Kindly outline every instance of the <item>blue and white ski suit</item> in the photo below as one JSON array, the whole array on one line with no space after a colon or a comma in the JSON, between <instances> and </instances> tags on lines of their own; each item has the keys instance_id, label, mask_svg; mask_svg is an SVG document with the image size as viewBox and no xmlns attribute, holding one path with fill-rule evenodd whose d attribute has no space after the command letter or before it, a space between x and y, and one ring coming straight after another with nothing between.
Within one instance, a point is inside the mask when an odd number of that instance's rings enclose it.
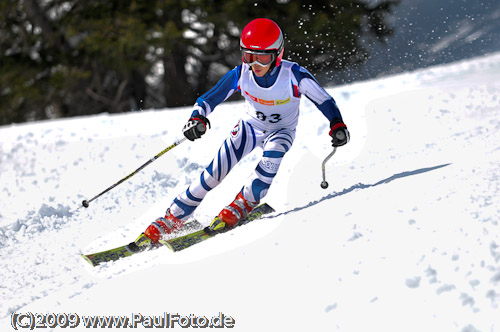
<instances>
[{"instance_id":1,"label":"blue and white ski suit","mask_svg":"<svg viewBox=\"0 0 500 332\"><path fill-rule=\"evenodd\" d=\"M330 121L335 118L342 120L340 112L334 100L319 84L307 70L292 62L283 60L280 65L262 77L256 77L248 65L243 63L227 73L213 88L197 99L192 116L200 114L206 117L213 111L216 106L231 96L234 92L239 91L245 99L244 107L245 111L242 117L219 149L218 153L210 164L194 182L185 191L175 198L170 208L170 212L179 219L185 220L189 218L208 192L218 185L238 162L257 147L263 148L263 155L255 170L242 190L243 198L253 202L260 201L266 194L277 172L283 157L290 149L295 138L295 131L299 116L299 106L301 95L308 97L326 117Z\"/></svg>"}]
</instances>

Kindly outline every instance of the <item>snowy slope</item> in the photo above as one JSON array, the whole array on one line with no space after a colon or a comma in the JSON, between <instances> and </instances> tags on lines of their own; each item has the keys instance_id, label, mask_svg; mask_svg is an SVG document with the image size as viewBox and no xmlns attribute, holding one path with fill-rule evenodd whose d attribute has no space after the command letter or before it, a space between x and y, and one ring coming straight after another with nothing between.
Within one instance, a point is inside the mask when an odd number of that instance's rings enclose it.
<instances>
[{"instance_id":1,"label":"snowy slope","mask_svg":"<svg viewBox=\"0 0 500 332\"><path fill-rule=\"evenodd\" d=\"M238 119L241 103L224 103L211 115L212 129L201 141L183 143L123 184L91 204L88 209L79 208L81 201L98 193L125 176L181 136L180 129L191 112L187 109L152 111L122 115L87 117L4 127L0 128L0 330L11 330L11 313L75 313L79 315L127 315L160 316L166 312L210 317L223 313L235 319L235 331L500 331L500 178L500 53L449 65L330 89L341 108L353 140L339 150L327 166L328 190L321 189L321 161L330 151L327 122L309 101L303 100L297 138L265 200L279 211L272 216L175 254L163 248L92 269L78 254L114 247L134 240L209 162ZM235 196L259 158L256 151L233 170L224 183L211 193L196 212L196 217L205 223Z\"/></svg>"}]
</instances>

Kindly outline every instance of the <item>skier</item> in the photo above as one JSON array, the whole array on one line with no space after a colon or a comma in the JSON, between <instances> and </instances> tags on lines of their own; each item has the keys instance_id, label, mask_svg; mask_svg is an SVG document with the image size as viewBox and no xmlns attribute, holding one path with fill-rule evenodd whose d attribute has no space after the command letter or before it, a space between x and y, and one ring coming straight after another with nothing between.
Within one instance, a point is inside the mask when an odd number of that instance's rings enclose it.
<instances>
[{"instance_id":1,"label":"skier","mask_svg":"<svg viewBox=\"0 0 500 332\"><path fill-rule=\"evenodd\" d=\"M263 148L262 158L250 178L237 195L234 201L222 210L209 227L212 232L228 227L232 227L245 218L266 194L277 172L283 158L292 146L298 121L300 97L304 95L309 98L330 122L332 145L336 147L346 144L349 140L349 133L334 99L326 92L306 69L293 62L282 60L284 49L284 39L281 29L273 20L258 18L247 24L241 33L240 44L243 63L227 73L214 87L197 99L190 118L183 129L184 136L191 141L201 138L211 125L207 117L217 105L229 98L234 92L239 91L245 99L243 115L222 145L212 162L186 190L174 199L163 218L159 218L145 229L144 235L155 244L164 235L180 229L202 201L206 194L218 185L239 161L257 147Z\"/></svg>"}]
</instances>

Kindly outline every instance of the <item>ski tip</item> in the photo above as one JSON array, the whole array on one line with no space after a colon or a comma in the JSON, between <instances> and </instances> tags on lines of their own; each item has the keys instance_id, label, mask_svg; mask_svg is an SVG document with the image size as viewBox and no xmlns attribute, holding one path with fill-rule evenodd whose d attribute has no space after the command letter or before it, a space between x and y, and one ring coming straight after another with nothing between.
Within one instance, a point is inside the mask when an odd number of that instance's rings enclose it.
<instances>
[{"instance_id":1,"label":"ski tip","mask_svg":"<svg viewBox=\"0 0 500 332\"><path fill-rule=\"evenodd\" d=\"M85 259L90 265L94 267L98 265L99 264L95 264L90 257L84 254L81 254L81 257Z\"/></svg>"}]
</instances>

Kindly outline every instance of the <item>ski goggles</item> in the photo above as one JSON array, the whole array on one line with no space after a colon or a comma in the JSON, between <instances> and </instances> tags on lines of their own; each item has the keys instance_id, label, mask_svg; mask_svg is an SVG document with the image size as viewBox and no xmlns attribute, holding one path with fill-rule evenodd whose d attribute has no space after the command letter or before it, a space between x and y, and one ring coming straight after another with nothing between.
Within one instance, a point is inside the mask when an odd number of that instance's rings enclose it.
<instances>
[{"instance_id":1,"label":"ski goggles","mask_svg":"<svg viewBox=\"0 0 500 332\"><path fill-rule=\"evenodd\" d=\"M244 62L251 66L251 65L258 64L264 67L266 67L270 65L274 60L275 62L275 55L276 57L275 51L266 52L258 51L254 51L246 49L242 49L241 51L242 53L242 57Z\"/></svg>"}]
</instances>

